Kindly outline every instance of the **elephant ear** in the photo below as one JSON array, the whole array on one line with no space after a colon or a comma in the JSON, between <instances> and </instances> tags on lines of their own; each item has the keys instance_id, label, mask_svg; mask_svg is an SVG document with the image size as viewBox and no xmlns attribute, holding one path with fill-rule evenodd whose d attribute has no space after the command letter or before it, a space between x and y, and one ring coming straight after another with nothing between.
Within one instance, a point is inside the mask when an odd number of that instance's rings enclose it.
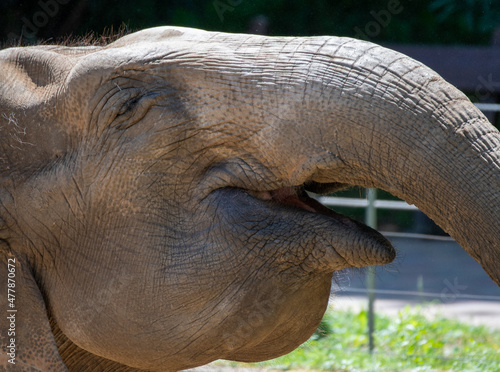
<instances>
[{"instance_id":1,"label":"elephant ear","mask_svg":"<svg viewBox=\"0 0 500 372\"><path fill-rule=\"evenodd\" d=\"M0 175L2 179L15 171L19 172L42 167L67 149L68 136L60 122L64 117L60 115L63 108L57 104L57 99L66 78L71 68L71 58L55 51L55 47L37 47L7 49L0 51Z\"/></svg>"},{"instance_id":2,"label":"elephant ear","mask_svg":"<svg viewBox=\"0 0 500 372\"><path fill-rule=\"evenodd\" d=\"M0 275L2 282L0 289L0 309L7 314L0 323L0 343L2 352L0 356L0 370L29 370L52 371L68 371L59 354L50 326L44 301L27 262L22 257L16 256L9 252L8 247L0 242Z\"/></svg>"}]
</instances>

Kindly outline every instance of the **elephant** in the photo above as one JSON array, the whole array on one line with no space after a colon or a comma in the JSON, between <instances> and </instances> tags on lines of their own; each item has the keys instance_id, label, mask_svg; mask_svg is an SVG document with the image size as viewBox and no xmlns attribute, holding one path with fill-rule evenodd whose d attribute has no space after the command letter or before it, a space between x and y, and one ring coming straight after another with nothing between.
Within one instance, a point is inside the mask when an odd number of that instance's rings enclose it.
<instances>
[{"instance_id":1,"label":"elephant","mask_svg":"<svg viewBox=\"0 0 500 372\"><path fill-rule=\"evenodd\" d=\"M391 263L397 254L389 241L379 232L319 204L310 194L325 194L356 185L383 189L417 206L450 234L500 285L500 133L464 95L429 68L404 55L369 42L343 37L273 37L213 32L196 29L164 26L141 30L103 46L37 45L0 50L0 178L1 326L1 370L86 371L176 371L223 359L248 362L270 359L288 353L307 340L319 325L329 300L332 279L340 270Z\"/></svg>"}]
</instances>

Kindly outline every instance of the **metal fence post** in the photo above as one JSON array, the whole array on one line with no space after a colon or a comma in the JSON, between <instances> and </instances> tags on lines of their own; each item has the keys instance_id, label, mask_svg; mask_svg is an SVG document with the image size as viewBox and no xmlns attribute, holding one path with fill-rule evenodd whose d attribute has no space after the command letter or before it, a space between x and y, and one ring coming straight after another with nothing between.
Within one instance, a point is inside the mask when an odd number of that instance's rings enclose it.
<instances>
[{"instance_id":1,"label":"metal fence post","mask_svg":"<svg viewBox=\"0 0 500 372\"><path fill-rule=\"evenodd\" d=\"M369 266L366 276L366 280L368 293L368 328L369 348L369 352L372 353L374 349L374 338L375 316L374 310L375 294L375 266ZM377 216L375 204L377 193L377 189L371 188L370 189L366 189L368 205L367 206L365 216L365 221L367 225L375 229L377 228Z\"/></svg>"}]
</instances>

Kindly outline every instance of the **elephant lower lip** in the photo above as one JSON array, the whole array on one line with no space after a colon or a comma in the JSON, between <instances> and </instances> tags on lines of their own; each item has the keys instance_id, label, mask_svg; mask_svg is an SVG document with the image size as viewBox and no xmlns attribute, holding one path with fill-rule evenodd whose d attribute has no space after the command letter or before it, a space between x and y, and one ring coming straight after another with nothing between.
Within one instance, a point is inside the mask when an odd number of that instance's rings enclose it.
<instances>
[{"instance_id":1,"label":"elephant lower lip","mask_svg":"<svg viewBox=\"0 0 500 372\"><path fill-rule=\"evenodd\" d=\"M268 191L255 191L232 188L221 189L214 195L225 202L218 204L220 212L226 211L225 215L226 221L232 225L241 227L240 234L248 233L247 228L252 231L252 237L261 239L257 244L265 244L269 247L277 244L277 249L291 250L298 249L296 266L300 267L309 256L318 271L330 270L334 271L349 267L359 267L377 264L385 264L391 262L395 256L395 252L390 242L376 231L361 223L351 219L328 208L306 194L307 185L296 187L285 187ZM242 222L249 221L261 221L256 224L252 223L248 224ZM304 256L306 246L309 253Z\"/></svg>"}]
</instances>

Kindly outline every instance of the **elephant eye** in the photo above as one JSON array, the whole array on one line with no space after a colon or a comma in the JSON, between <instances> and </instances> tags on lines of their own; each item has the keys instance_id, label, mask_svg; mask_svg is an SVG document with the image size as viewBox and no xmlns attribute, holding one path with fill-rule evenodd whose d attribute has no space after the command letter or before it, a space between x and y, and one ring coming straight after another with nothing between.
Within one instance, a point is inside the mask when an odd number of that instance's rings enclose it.
<instances>
[{"instance_id":1,"label":"elephant eye","mask_svg":"<svg viewBox=\"0 0 500 372\"><path fill-rule=\"evenodd\" d=\"M124 89L117 93L119 96L117 103L116 101L116 106L118 109L116 112L116 118L118 118L122 115L127 115L132 113L139 103L143 97L147 96L147 92L143 91L142 89L138 89L134 88L135 89Z\"/></svg>"},{"instance_id":2,"label":"elephant eye","mask_svg":"<svg viewBox=\"0 0 500 372\"><path fill-rule=\"evenodd\" d=\"M138 102L139 102L140 98L141 97L137 96L126 101L120 108L117 114L117 118L118 117L121 115L123 115L131 111L136 107Z\"/></svg>"},{"instance_id":3,"label":"elephant eye","mask_svg":"<svg viewBox=\"0 0 500 372\"><path fill-rule=\"evenodd\" d=\"M161 99L162 94L155 92L136 91L128 96L123 102L118 111L114 120L114 126L118 129L125 129L138 122L146 115L149 110L157 101Z\"/></svg>"}]
</instances>

